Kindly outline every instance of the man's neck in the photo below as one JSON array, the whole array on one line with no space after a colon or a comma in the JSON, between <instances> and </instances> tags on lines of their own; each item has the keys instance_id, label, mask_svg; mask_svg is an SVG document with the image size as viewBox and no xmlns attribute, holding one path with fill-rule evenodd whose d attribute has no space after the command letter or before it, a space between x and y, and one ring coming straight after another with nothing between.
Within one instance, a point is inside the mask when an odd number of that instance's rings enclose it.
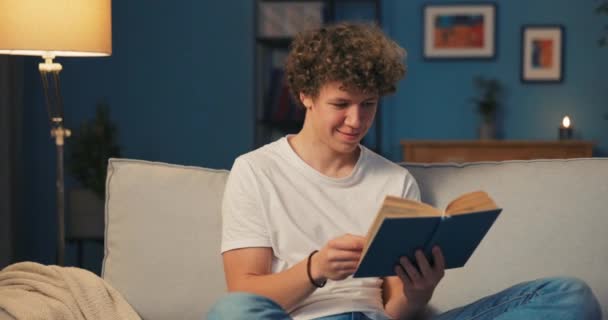
<instances>
[{"instance_id":1,"label":"man's neck","mask_svg":"<svg viewBox=\"0 0 608 320\"><path fill-rule=\"evenodd\" d=\"M340 153L333 150L325 143L304 129L297 134L288 138L288 142L294 151L303 161L323 175L335 178L345 177L351 174L358 160L360 152L360 147L351 153Z\"/></svg>"}]
</instances>

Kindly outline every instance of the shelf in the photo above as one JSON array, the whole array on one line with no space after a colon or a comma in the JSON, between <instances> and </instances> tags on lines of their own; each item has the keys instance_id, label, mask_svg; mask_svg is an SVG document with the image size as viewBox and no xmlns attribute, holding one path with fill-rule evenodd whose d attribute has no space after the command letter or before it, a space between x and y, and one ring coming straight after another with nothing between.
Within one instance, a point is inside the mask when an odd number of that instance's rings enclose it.
<instances>
[{"instance_id":1,"label":"shelf","mask_svg":"<svg viewBox=\"0 0 608 320\"><path fill-rule=\"evenodd\" d=\"M430 140L420 140L418 141L401 141L403 160L407 162L420 162L424 163L441 162L455 162L459 163L468 162L543 159L564 159L571 158L592 157L594 142L588 141L539 141L533 140L529 141L507 140L440 140L436 141Z\"/></svg>"}]
</instances>

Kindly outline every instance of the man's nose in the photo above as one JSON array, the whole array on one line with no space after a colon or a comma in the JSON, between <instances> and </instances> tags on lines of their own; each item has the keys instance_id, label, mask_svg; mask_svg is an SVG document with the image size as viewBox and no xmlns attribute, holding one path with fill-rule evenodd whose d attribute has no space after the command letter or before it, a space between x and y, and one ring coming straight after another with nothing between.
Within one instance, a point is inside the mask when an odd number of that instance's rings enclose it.
<instances>
[{"instance_id":1,"label":"man's nose","mask_svg":"<svg viewBox=\"0 0 608 320\"><path fill-rule=\"evenodd\" d=\"M361 125L361 121L362 113L361 106L357 105L352 105L348 110L345 121L345 124L351 127L357 128Z\"/></svg>"}]
</instances>

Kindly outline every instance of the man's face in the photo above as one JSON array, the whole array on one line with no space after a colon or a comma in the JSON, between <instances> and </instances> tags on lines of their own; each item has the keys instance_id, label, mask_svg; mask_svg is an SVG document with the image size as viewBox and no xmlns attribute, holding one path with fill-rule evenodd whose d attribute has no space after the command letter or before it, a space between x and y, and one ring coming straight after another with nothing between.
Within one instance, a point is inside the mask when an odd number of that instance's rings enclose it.
<instances>
[{"instance_id":1,"label":"man's face","mask_svg":"<svg viewBox=\"0 0 608 320\"><path fill-rule=\"evenodd\" d=\"M366 93L346 88L339 82L328 82L320 88L319 93L317 97L308 96L303 94L300 95L301 100L308 109L307 115L312 122L312 126L317 139L319 139L333 150L340 153L347 153L355 151L361 141L371 126L373 122L377 109L379 97L378 94L371 93Z\"/></svg>"}]
</instances>

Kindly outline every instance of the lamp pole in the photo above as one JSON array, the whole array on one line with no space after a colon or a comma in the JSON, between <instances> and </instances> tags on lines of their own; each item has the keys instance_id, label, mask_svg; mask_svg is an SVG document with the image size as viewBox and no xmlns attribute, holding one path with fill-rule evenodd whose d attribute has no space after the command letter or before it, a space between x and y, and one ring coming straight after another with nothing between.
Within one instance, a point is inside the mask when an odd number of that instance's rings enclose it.
<instances>
[{"instance_id":1,"label":"lamp pole","mask_svg":"<svg viewBox=\"0 0 608 320\"><path fill-rule=\"evenodd\" d=\"M51 135L55 138L57 158L57 175L56 179L57 201L57 258L57 265L64 265L65 249L65 199L64 176L64 147L63 149L64 139L71 135L71 131L64 128L60 123L51 130Z\"/></svg>"},{"instance_id":2,"label":"lamp pole","mask_svg":"<svg viewBox=\"0 0 608 320\"><path fill-rule=\"evenodd\" d=\"M47 111L51 127L51 136L55 139L57 163L56 168L56 190L57 220L57 241L56 264L62 266L65 260L65 192L64 169L64 147L65 139L71 136L71 131L63 126L63 102L60 87L59 74L63 67L58 63L53 63L54 56L50 54L43 55L45 62L39 64L39 70L42 80Z\"/></svg>"}]
</instances>

